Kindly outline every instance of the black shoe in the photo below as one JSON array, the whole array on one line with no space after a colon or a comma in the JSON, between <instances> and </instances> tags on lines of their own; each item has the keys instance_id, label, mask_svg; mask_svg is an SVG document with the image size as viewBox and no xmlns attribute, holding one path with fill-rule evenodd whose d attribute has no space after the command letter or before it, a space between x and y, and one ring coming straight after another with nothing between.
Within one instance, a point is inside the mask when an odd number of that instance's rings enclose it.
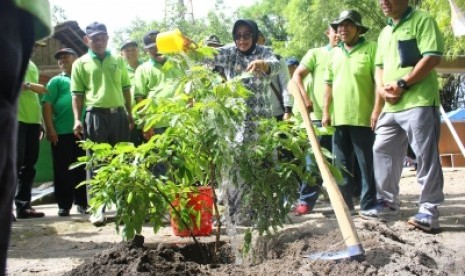
<instances>
[{"instance_id":1,"label":"black shoe","mask_svg":"<svg viewBox=\"0 0 465 276\"><path fill-rule=\"evenodd\" d=\"M79 205L78 204L77 209L78 213L81 214L89 214L88 210L87 212L88 207L87 206Z\"/></svg>"},{"instance_id":2,"label":"black shoe","mask_svg":"<svg viewBox=\"0 0 465 276\"><path fill-rule=\"evenodd\" d=\"M22 209L16 210L16 217L20 219L37 218L43 217L46 215L42 212L38 212L34 209L32 208L28 208L26 209Z\"/></svg>"},{"instance_id":3,"label":"black shoe","mask_svg":"<svg viewBox=\"0 0 465 276\"><path fill-rule=\"evenodd\" d=\"M58 212L58 216L65 217L63 216L68 216L70 215L70 211L71 210L67 209L60 208Z\"/></svg>"},{"instance_id":4,"label":"black shoe","mask_svg":"<svg viewBox=\"0 0 465 276\"><path fill-rule=\"evenodd\" d=\"M16 222L16 218L14 214L12 212L11 217L11 222Z\"/></svg>"}]
</instances>

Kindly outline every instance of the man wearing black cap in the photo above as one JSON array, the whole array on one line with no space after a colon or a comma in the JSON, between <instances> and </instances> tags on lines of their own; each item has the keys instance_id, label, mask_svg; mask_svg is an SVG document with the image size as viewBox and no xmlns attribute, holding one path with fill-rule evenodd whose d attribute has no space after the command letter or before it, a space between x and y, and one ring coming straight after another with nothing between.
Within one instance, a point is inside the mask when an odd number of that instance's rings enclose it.
<instances>
[{"instance_id":1,"label":"man wearing black cap","mask_svg":"<svg viewBox=\"0 0 465 276\"><path fill-rule=\"evenodd\" d=\"M356 10L346 10L341 12L338 18L331 23L331 27L336 30L341 42L332 50L325 79L326 84L323 108L322 126L332 125L336 129L333 137L333 152L338 162L351 172L343 172L343 183L339 187L349 209L353 212L354 208L352 196L353 186L351 174L354 175L353 154L357 157L358 163L361 173L361 183L362 189L360 203L361 211L373 208L376 204L376 197L375 182L373 172L373 158L372 149L374 140L373 125L379 114L379 99L376 95L374 79L374 62L376 50L376 43L367 41L361 35L367 32L368 28L363 25L361 16Z\"/></svg>"},{"instance_id":2,"label":"man wearing black cap","mask_svg":"<svg viewBox=\"0 0 465 276\"><path fill-rule=\"evenodd\" d=\"M78 139L74 135L73 131L74 119L71 94L70 89L70 80L72 65L78 57L77 53L71 48L64 48L57 51L54 56L62 73L50 79L47 85L47 93L42 97L43 109L43 115L45 126L47 139L51 144L53 162L55 197L59 206L58 216L69 216L73 201L77 206L77 211L82 214L86 213L87 205L86 187L82 186L76 189L76 185L85 180L85 171L82 167L69 170L69 166L85 153L77 144Z\"/></svg>"},{"instance_id":3,"label":"man wearing black cap","mask_svg":"<svg viewBox=\"0 0 465 276\"><path fill-rule=\"evenodd\" d=\"M323 106L323 101L325 90L325 86L324 79L327 65L331 55L331 50L336 47L339 41L336 31L329 25L325 33L328 39L328 44L322 47L310 49L304 56L292 77L299 88L302 97L307 108L311 114L311 118L314 125L321 127L321 123ZM305 215L312 211L319 196L320 191L320 187L316 186L312 186L302 183L300 189L300 195L298 203L294 211L294 215ZM332 136L328 135L322 135L319 139L320 145L332 152ZM303 120L295 106L296 119ZM322 184L322 180L318 179L317 184ZM312 77L307 78L308 74Z\"/></svg>"},{"instance_id":4,"label":"man wearing black cap","mask_svg":"<svg viewBox=\"0 0 465 276\"><path fill-rule=\"evenodd\" d=\"M173 75L168 76L161 70L167 60L165 56L159 53L156 43L156 38L159 32L155 30L152 30L145 34L143 38L144 48L149 55L149 60L140 65L136 71L135 76L135 97L138 102L145 98L149 98L155 101L172 97L175 91L174 85L177 83ZM162 122L155 126L155 129L150 129L143 133L144 139L148 140L156 133L162 132L167 126L167 122Z\"/></svg>"},{"instance_id":5,"label":"man wearing black cap","mask_svg":"<svg viewBox=\"0 0 465 276\"><path fill-rule=\"evenodd\" d=\"M132 107L135 103L134 98L135 97L134 92L134 80L135 72L138 67L142 63L139 59L139 52L138 43L132 40L128 40L123 42L120 49L121 55L125 61L129 79L130 79L131 89L130 87ZM130 141L136 146L140 145L143 141L141 130L135 127L130 131L129 137L130 135Z\"/></svg>"},{"instance_id":6,"label":"man wearing black cap","mask_svg":"<svg viewBox=\"0 0 465 276\"><path fill-rule=\"evenodd\" d=\"M42 120L39 96L46 92L45 86L39 83L39 70L31 59L29 62L18 101L18 125L17 148L17 158L18 184L15 197L16 213L17 218L24 219L42 217L46 214L37 211L31 205L32 188L36 172L35 167L39 155L40 139L42 128ZM46 44L42 41L37 41L34 45L32 55L35 54L37 47L44 47Z\"/></svg>"},{"instance_id":7,"label":"man wearing black cap","mask_svg":"<svg viewBox=\"0 0 465 276\"><path fill-rule=\"evenodd\" d=\"M129 130L133 128L134 122L131 111L131 105L130 82L125 63L121 56L112 55L107 49L108 37L106 26L98 21L86 26L86 34L84 39L89 49L88 53L79 58L74 62L71 77L71 90L73 95L74 133L79 139L83 139L83 133L88 139L98 143L104 142L113 145L119 142L129 141ZM106 223L102 208L96 214L91 215L91 222L97 226ZM86 106L85 131L81 119L84 102Z\"/></svg>"}]
</instances>

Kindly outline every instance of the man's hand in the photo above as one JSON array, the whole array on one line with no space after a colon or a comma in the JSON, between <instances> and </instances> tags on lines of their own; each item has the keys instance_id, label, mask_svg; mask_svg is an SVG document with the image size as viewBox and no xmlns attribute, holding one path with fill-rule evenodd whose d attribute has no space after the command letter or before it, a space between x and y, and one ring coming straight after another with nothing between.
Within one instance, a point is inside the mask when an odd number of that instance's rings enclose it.
<instances>
[{"instance_id":1,"label":"man's hand","mask_svg":"<svg viewBox=\"0 0 465 276\"><path fill-rule=\"evenodd\" d=\"M130 132L133 128L134 130L135 124L135 122L133 117L132 114L128 114L129 128Z\"/></svg>"},{"instance_id":2,"label":"man's hand","mask_svg":"<svg viewBox=\"0 0 465 276\"><path fill-rule=\"evenodd\" d=\"M150 140L151 138L155 133L154 134L154 130L155 129L151 128L148 130L143 132L143 136L146 141Z\"/></svg>"},{"instance_id":3,"label":"man's hand","mask_svg":"<svg viewBox=\"0 0 465 276\"><path fill-rule=\"evenodd\" d=\"M284 121L288 121L292 116L292 113L287 113L289 112L285 113L284 112L283 119Z\"/></svg>"},{"instance_id":4,"label":"man's hand","mask_svg":"<svg viewBox=\"0 0 465 276\"><path fill-rule=\"evenodd\" d=\"M380 113L379 111L376 111L374 109L371 115L371 123L370 121L371 129L374 131L376 127L376 126Z\"/></svg>"},{"instance_id":5,"label":"man's hand","mask_svg":"<svg viewBox=\"0 0 465 276\"><path fill-rule=\"evenodd\" d=\"M385 101L393 105L400 101L401 98L405 90L399 87L396 82L392 82L394 83L385 84L384 88L382 92L382 96Z\"/></svg>"},{"instance_id":6,"label":"man's hand","mask_svg":"<svg viewBox=\"0 0 465 276\"><path fill-rule=\"evenodd\" d=\"M249 64L246 69L246 71L251 73L261 75L265 74L269 74L270 70L270 66L263 60L256 60L249 63Z\"/></svg>"},{"instance_id":7,"label":"man's hand","mask_svg":"<svg viewBox=\"0 0 465 276\"><path fill-rule=\"evenodd\" d=\"M322 118L322 126L324 127L331 126L331 118L329 113L324 112Z\"/></svg>"},{"instance_id":8,"label":"man's hand","mask_svg":"<svg viewBox=\"0 0 465 276\"><path fill-rule=\"evenodd\" d=\"M50 130L46 131L46 136L47 140L51 142L54 145L56 145L58 141L58 136L56 132L54 131L56 130Z\"/></svg>"},{"instance_id":9,"label":"man's hand","mask_svg":"<svg viewBox=\"0 0 465 276\"><path fill-rule=\"evenodd\" d=\"M75 136L76 137L81 140L83 139L83 129L82 122L79 120L75 120L75 122L73 128L73 132Z\"/></svg>"}]
</instances>

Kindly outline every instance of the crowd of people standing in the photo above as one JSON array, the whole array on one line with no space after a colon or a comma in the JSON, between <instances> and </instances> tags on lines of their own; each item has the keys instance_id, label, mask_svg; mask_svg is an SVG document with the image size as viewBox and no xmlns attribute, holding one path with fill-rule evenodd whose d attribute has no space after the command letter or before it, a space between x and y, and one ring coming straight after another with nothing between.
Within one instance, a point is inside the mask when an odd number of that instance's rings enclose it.
<instances>
[{"instance_id":1,"label":"crowd of people standing","mask_svg":"<svg viewBox=\"0 0 465 276\"><path fill-rule=\"evenodd\" d=\"M328 38L328 45L308 51L300 63L293 57L286 58L275 55L270 47L264 46L265 40L256 23L249 19L238 19L232 27L232 43L224 46L215 35L210 36L206 42L219 50L213 61L215 67L227 80L251 71L253 77L243 79L243 85L253 93L246 101L249 110L239 137L245 141L256 138L257 119L275 117L279 120L288 120L292 115L292 98L287 90L288 80L296 82L308 111L314 123L319 126L333 126L335 130L333 137L322 137L320 143L332 152L336 161L345 168L340 189L348 208L355 214L354 196L360 196L360 217L384 221L400 219L399 181L408 146L416 156L418 182L421 187L418 214L408 219L409 223L427 232L437 231L439 227L439 206L444 199L442 170L437 146L439 137L439 87L434 67L438 64L444 49L443 38L435 21L428 13L412 8L406 0L379 0L380 7L388 19L388 25L382 30L377 43L362 36L370 29L362 23L362 15L354 10L344 10L329 25L325 33ZM156 98L172 97L172 85L177 75L165 75L161 69L167 58L157 51L156 38L159 32L155 30L149 31L141 40L148 55L147 62L139 60L138 41L124 41L118 54L108 51L108 34L105 24L94 22L86 27L84 40L90 50L80 58L72 48L59 49L54 56L62 73L50 80L46 86L39 84L37 66L29 60L34 49L43 45L38 36L29 39L21 68L15 76L19 84L10 85L13 103L19 91L17 123L5 122L5 127L16 133L10 148L17 148L16 154L5 152L8 162L0 161L0 177L12 185L16 180L7 170L14 168L17 174L17 186L14 202L16 206L16 218L22 219L43 217L44 213L36 211L31 205L31 193L43 120L45 133L52 146L55 194L59 209L58 216L69 216L73 202L77 207L78 213L87 214L88 200L85 186L76 189L77 184L92 176L92 171L80 169L68 170L69 165L84 153L76 144L83 138L113 144L124 141L130 141L137 145L167 128L163 123L153 129L143 131L143 126L135 126L132 111L134 104L147 97ZM300 183L300 198L294 210L294 215L305 215L313 210L322 184L321 179L316 187ZM228 192L229 206L238 206L243 192L240 185ZM8 213L8 229L10 229L12 196L2 201L1 221L6 222L4 214ZM105 206L101 206L98 213L91 215L92 224L99 225L105 223ZM354 194L355 181L352 176L358 168L360 175L361 194ZM1 241L3 258L8 239ZM1 197L11 195L13 191L10 187ZM2 77L2 89L6 86ZM13 5L4 8L14 9Z\"/></svg>"}]
</instances>

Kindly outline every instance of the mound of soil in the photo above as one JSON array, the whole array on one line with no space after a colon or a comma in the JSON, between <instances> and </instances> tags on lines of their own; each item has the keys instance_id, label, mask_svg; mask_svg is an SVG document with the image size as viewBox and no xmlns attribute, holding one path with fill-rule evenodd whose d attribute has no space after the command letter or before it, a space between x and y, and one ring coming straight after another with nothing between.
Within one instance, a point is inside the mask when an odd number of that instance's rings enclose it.
<instances>
[{"instance_id":1,"label":"mound of soil","mask_svg":"<svg viewBox=\"0 0 465 276\"><path fill-rule=\"evenodd\" d=\"M334 241L341 241L341 234L337 228L324 235L316 235L296 236L293 241L279 242L274 242L272 247L267 250L265 258L259 264L235 264L234 253L229 243L222 242L219 251L218 262L214 258L214 243L202 243L200 248L195 244L154 244L144 248L141 242L121 243L93 257L71 271L65 275L249 275L375 275L452 275L465 273L465 263L454 257L455 252L442 246L436 239L435 235L425 234L412 228L410 232L397 231L397 227L406 227L406 225L394 225L392 228L383 223L359 220L358 234L363 243L366 253L361 259L323 260L315 260L303 257L308 252L335 252L344 250L344 243L334 244Z\"/></svg>"}]
</instances>

